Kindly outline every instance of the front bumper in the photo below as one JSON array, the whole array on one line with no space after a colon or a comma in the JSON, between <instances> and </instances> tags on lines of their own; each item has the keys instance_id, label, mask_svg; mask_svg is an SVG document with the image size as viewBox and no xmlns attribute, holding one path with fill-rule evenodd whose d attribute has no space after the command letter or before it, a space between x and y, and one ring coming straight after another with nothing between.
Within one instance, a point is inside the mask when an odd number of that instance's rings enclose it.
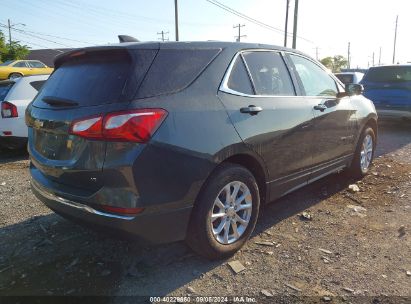
<instances>
[{"instance_id":1,"label":"front bumper","mask_svg":"<svg viewBox=\"0 0 411 304\"><path fill-rule=\"evenodd\" d=\"M86 225L93 228L98 228L109 229L111 233L123 233L132 235L152 243L163 243L177 241L185 239L189 220L191 213L192 207L177 209L171 211L150 213L147 209L143 213L135 216L123 216L99 211L87 205L69 200L57 195L48 189L39 184L35 179L31 179L31 188L36 197L52 210L66 218Z\"/></svg>"}]
</instances>

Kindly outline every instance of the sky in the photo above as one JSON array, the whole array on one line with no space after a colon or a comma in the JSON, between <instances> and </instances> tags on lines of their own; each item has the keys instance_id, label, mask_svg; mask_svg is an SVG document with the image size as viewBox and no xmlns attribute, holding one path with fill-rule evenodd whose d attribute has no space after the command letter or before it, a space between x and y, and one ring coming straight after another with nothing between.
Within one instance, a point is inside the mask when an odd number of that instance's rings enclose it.
<instances>
[{"instance_id":1,"label":"sky","mask_svg":"<svg viewBox=\"0 0 411 304\"><path fill-rule=\"evenodd\" d=\"M169 40L175 40L174 17L174 0L82 0L0 0L0 28L8 39L8 30L4 26L9 18L16 30L12 30L12 40L17 40L33 49L50 48L79 47L112 43L117 43L117 34L127 34L135 37L142 41L157 41L160 37L157 32L165 31ZM399 15L398 28L396 62L404 63L411 62L411 0L300 0L299 4L297 49L319 59L329 56L340 55L347 56L349 42L351 46L351 67L367 67L373 64L392 64L396 15ZM239 30L232 27L241 23L241 35L246 35L240 41L283 45L286 4L287 0L217 0L221 3L241 13L275 28L269 29L262 27L228 12L206 0L178 0L179 20L179 37L181 41L219 40L224 41L234 41ZM294 0L290 0L290 10L288 32L292 34L293 26ZM288 37L288 46L291 46L292 38Z\"/></svg>"}]
</instances>

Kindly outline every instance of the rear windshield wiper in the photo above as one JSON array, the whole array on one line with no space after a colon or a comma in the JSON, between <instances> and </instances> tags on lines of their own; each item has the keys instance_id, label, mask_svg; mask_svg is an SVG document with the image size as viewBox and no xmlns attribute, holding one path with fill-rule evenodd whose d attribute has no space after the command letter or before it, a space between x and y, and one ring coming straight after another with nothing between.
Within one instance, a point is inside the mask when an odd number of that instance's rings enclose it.
<instances>
[{"instance_id":1,"label":"rear windshield wiper","mask_svg":"<svg viewBox=\"0 0 411 304\"><path fill-rule=\"evenodd\" d=\"M46 96L41 99L44 101L44 102L52 106L77 106L80 104L76 102L71 100L59 97L50 96Z\"/></svg>"}]
</instances>

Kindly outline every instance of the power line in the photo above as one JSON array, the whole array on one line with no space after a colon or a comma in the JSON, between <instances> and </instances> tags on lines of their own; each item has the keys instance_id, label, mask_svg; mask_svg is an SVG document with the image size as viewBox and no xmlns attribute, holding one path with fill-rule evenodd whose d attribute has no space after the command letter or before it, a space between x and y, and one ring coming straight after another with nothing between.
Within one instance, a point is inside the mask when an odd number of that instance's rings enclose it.
<instances>
[{"instance_id":1,"label":"power line","mask_svg":"<svg viewBox=\"0 0 411 304\"><path fill-rule=\"evenodd\" d=\"M61 43L48 39L37 36L33 34L27 33L26 31L18 29L12 27L13 30L23 35L24 35L32 37L49 42L63 46L68 47L73 47L71 46ZM0 26L5 28L9 27L8 26L1 23L0 22Z\"/></svg>"},{"instance_id":2,"label":"power line","mask_svg":"<svg viewBox=\"0 0 411 304\"><path fill-rule=\"evenodd\" d=\"M212 4L221 8L222 9L250 22L265 28L269 30L275 31L283 34L285 31L269 25L258 20L248 16L225 5L215 0L205 0L208 2ZM306 41L310 43L314 42L310 40L300 36L297 37L299 38Z\"/></svg>"}]
</instances>

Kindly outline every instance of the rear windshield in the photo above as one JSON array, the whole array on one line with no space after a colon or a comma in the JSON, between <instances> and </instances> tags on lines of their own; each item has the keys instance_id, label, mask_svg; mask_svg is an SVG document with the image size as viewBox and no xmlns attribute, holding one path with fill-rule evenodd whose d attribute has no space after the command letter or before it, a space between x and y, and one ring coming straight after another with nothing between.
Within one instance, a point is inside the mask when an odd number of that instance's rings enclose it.
<instances>
[{"instance_id":1,"label":"rear windshield","mask_svg":"<svg viewBox=\"0 0 411 304\"><path fill-rule=\"evenodd\" d=\"M14 82L7 82L9 83L1 84L0 85L0 101L5 101L3 100L7 97L6 96L11 88L14 84Z\"/></svg>"},{"instance_id":2,"label":"rear windshield","mask_svg":"<svg viewBox=\"0 0 411 304\"><path fill-rule=\"evenodd\" d=\"M353 75L347 74L337 74L336 76L339 80L345 84L355 83L354 82Z\"/></svg>"},{"instance_id":3,"label":"rear windshield","mask_svg":"<svg viewBox=\"0 0 411 304\"><path fill-rule=\"evenodd\" d=\"M182 90L191 84L204 70L219 53L222 49L165 49L160 50L141 87L137 95L137 98L143 98L173 93Z\"/></svg>"},{"instance_id":4,"label":"rear windshield","mask_svg":"<svg viewBox=\"0 0 411 304\"><path fill-rule=\"evenodd\" d=\"M389 67L370 68L368 72L364 78L365 81L372 82L391 82L389 83L396 82L394 83L402 82L411 81L411 66L387 66Z\"/></svg>"},{"instance_id":5,"label":"rear windshield","mask_svg":"<svg viewBox=\"0 0 411 304\"><path fill-rule=\"evenodd\" d=\"M30 85L37 91L39 91L41 89L45 82L45 80L41 80L43 81L36 81L30 82Z\"/></svg>"},{"instance_id":6,"label":"rear windshield","mask_svg":"<svg viewBox=\"0 0 411 304\"><path fill-rule=\"evenodd\" d=\"M135 95L136 89L141 81L143 76L146 72L155 54L152 50L142 50L136 51L140 54L129 53L125 50L110 50L93 52L71 58L56 69L45 84L40 93L36 98L34 102L34 106L47 107L49 106L42 101L44 97L69 100L81 106L89 106L129 101ZM128 87L133 86L134 90L130 93ZM146 56L147 51L150 56Z\"/></svg>"}]
</instances>

